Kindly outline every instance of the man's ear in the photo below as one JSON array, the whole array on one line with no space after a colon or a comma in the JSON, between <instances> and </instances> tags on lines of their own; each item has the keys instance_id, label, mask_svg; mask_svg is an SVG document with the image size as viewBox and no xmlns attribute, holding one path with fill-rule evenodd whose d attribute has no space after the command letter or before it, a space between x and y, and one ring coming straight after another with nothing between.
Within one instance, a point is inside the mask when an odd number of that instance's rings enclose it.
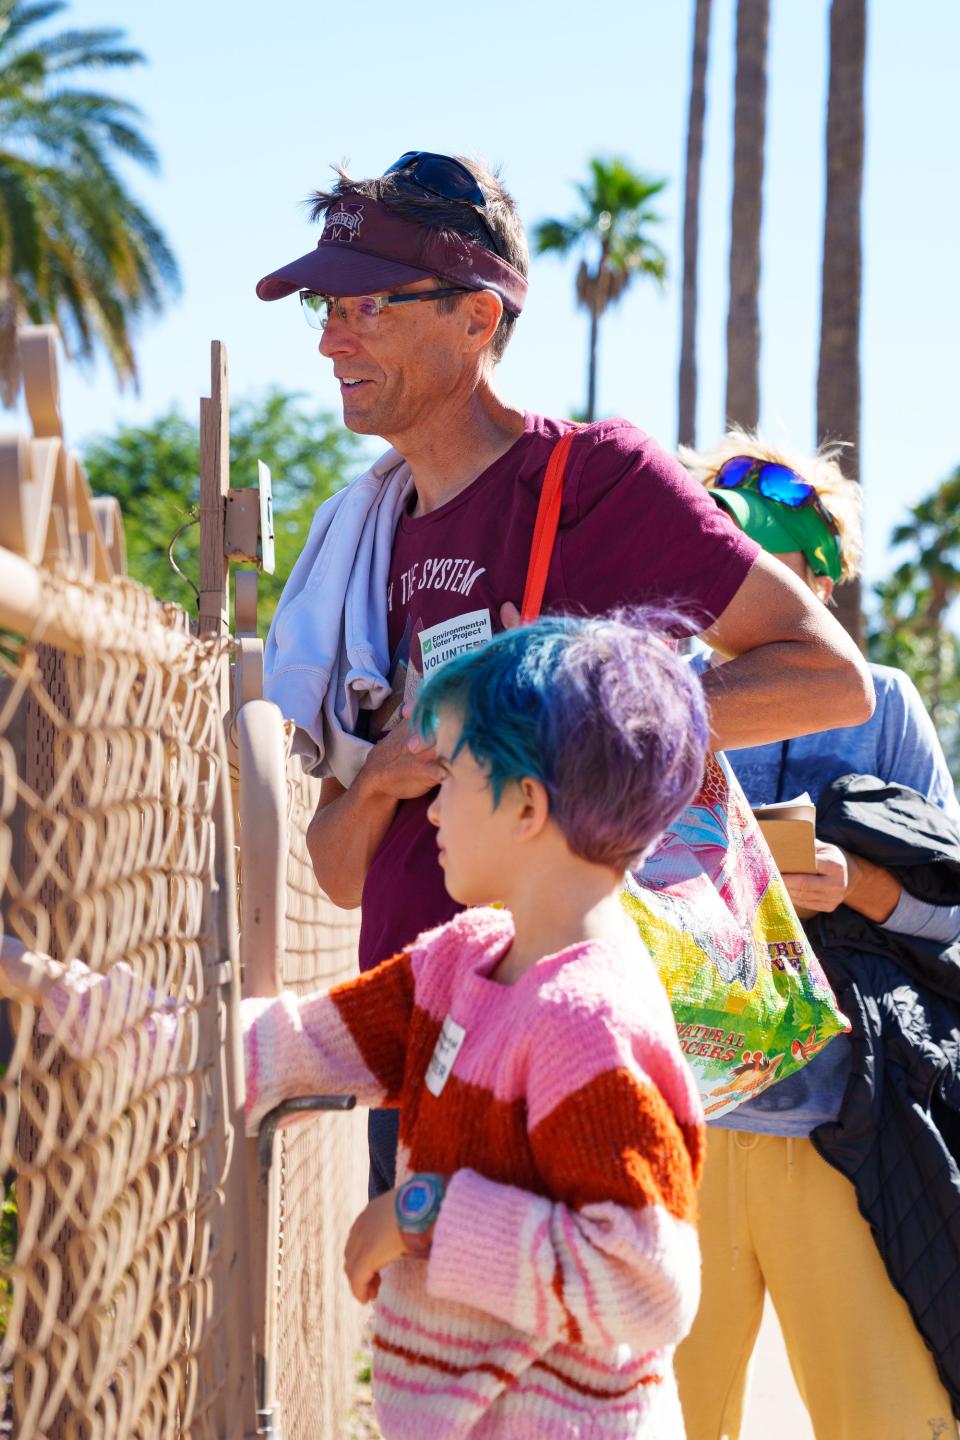
<instances>
[{"instance_id":1,"label":"man's ear","mask_svg":"<svg viewBox=\"0 0 960 1440\"><path fill-rule=\"evenodd\" d=\"M542 782L531 777L524 777L517 785L518 796L515 833L518 841L524 843L534 839L542 833L549 820L550 808L548 793Z\"/></svg>"},{"instance_id":2,"label":"man's ear","mask_svg":"<svg viewBox=\"0 0 960 1440\"><path fill-rule=\"evenodd\" d=\"M503 304L499 296L490 290L479 290L465 295L461 303L461 309L465 316L465 337L469 351L477 354L486 347L492 339L499 325L503 312Z\"/></svg>"}]
</instances>

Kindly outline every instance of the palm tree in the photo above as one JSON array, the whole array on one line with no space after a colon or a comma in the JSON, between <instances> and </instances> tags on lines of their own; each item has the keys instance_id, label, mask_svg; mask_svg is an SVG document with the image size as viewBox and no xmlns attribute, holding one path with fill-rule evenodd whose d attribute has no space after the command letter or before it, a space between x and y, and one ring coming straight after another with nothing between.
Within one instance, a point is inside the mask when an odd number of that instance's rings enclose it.
<instances>
[{"instance_id":1,"label":"palm tree","mask_svg":"<svg viewBox=\"0 0 960 1440\"><path fill-rule=\"evenodd\" d=\"M726 414L728 423L755 430L759 421L759 372L760 348L759 297L761 258L760 254L766 110L766 72L769 0L737 0L734 142L734 183L732 203L727 334L727 361Z\"/></svg>"},{"instance_id":2,"label":"palm tree","mask_svg":"<svg viewBox=\"0 0 960 1440\"><path fill-rule=\"evenodd\" d=\"M698 373L696 347L698 296L699 203L706 93L706 86L711 0L696 0L688 120L683 229L683 258L681 347L678 389L678 443L695 446Z\"/></svg>"},{"instance_id":3,"label":"palm tree","mask_svg":"<svg viewBox=\"0 0 960 1440\"><path fill-rule=\"evenodd\" d=\"M819 439L847 441L843 470L859 481L860 397L860 323L862 252L861 225L864 143L864 81L866 38L866 0L832 0L830 19L830 66L826 136L827 182L822 264L821 328L817 390L817 427ZM857 642L862 643L861 591L859 580L845 583L837 593L838 617Z\"/></svg>"},{"instance_id":4,"label":"palm tree","mask_svg":"<svg viewBox=\"0 0 960 1440\"><path fill-rule=\"evenodd\" d=\"M124 44L124 32L118 28L70 29L41 34L34 33L66 8L64 0L0 0L0 397L10 406L20 384L15 331L19 322L58 323L67 354L85 361L102 345L121 384L137 379L131 329L144 310L158 311L178 282L176 263L161 230L130 194L114 167L116 159L131 160L152 169L158 160L141 127L141 111L132 103L71 83L78 72L134 66L143 60L142 54Z\"/></svg>"},{"instance_id":5,"label":"palm tree","mask_svg":"<svg viewBox=\"0 0 960 1440\"><path fill-rule=\"evenodd\" d=\"M590 315L590 334L586 420L593 421L596 413L598 332L600 319L609 306L619 301L636 275L648 275L662 283L666 274L666 256L647 232L662 221L649 202L665 188L666 180L654 180L632 170L624 159L594 157L590 162L590 181L576 185L582 208L568 220L546 219L534 228L533 240L536 253L566 255L573 251L585 251L578 268L576 286L577 301Z\"/></svg>"}]
</instances>

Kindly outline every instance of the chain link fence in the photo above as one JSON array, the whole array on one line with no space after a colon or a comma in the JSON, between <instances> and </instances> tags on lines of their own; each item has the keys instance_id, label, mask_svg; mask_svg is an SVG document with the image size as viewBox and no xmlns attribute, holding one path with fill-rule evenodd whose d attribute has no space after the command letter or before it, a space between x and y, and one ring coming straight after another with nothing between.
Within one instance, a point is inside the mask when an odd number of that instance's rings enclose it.
<instances>
[{"instance_id":1,"label":"chain link fence","mask_svg":"<svg viewBox=\"0 0 960 1440\"><path fill-rule=\"evenodd\" d=\"M254 1315L249 1272L268 1237L252 1231L240 1109L236 869L221 701L225 643L191 637L184 615L123 578L104 582L32 571L31 595L14 612L0 604L0 857L4 958L20 956L20 989L4 964L7 1034L0 1088L0 1171L5 1201L16 1197L16 1247L4 1260L2 1371L8 1420L19 1440L218 1440L255 1434ZM282 1435L292 1440L345 1435L360 1318L342 1273L342 1245L365 1196L365 1145L358 1113L308 1117L277 1133L271 1182L276 1188L276 1279L267 1292ZM286 880L279 982L303 992L355 974L356 924L317 889L304 840L318 788L282 753L281 822L268 842L284 857ZM88 1010L41 1008L44 978L57 963L76 961L113 980ZM0 596L9 597L8 574L0 551ZM239 833L242 915L244 835Z\"/></svg>"},{"instance_id":2,"label":"chain link fence","mask_svg":"<svg viewBox=\"0 0 960 1440\"><path fill-rule=\"evenodd\" d=\"M123 977L69 1048L62 1043L73 1015L51 1025L25 992L11 1007L8 1053L0 1083L0 1171L16 1198L16 1248L7 1268L9 1295L1 1365L10 1382L13 1431L22 1440L51 1437L181 1436L185 1440L243 1432L238 1410L246 1377L237 1373L229 1386L231 1335L225 1320L230 1242L224 1188L234 1133L224 1060L226 979L217 915L215 873L217 791L223 774L221 724L215 683L222 647L190 637L184 617L125 579L102 583L35 572L28 636L5 630L0 651L0 876L5 950L72 962Z\"/></svg>"}]
</instances>

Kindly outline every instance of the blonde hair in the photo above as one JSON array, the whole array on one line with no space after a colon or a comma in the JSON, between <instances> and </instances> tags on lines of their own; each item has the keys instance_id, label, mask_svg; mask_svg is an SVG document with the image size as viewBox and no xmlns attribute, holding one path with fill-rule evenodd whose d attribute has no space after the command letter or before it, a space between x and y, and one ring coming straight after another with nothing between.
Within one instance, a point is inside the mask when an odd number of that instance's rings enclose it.
<instances>
[{"instance_id":1,"label":"blonde hair","mask_svg":"<svg viewBox=\"0 0 960 1440\"><path fill-rule=\"evenodd\" d=\"M860 574L862 558L862 494L860 485L844 476L838 462L845 446L841 443L824 444L811 454L772 444L763 436L736 427L728 431L716 445L708 450L696 450L687 446L678 446L677 457L689 472L709 488L713 488L717 473L726 461L741 455L786 466L812 485L835 522L840 544L843 580L850 580Z\"/></svg>"}]
</instances>

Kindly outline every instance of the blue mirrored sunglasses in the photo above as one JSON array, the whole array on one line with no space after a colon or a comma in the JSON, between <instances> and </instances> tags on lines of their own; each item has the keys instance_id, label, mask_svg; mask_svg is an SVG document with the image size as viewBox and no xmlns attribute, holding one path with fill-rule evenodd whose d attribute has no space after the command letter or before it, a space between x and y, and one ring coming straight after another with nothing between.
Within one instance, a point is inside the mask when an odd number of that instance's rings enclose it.
<instances>
[{"instance_id":1,"label":"blue mirrored sunglasses","mask_svg":"<svg viewBox=\"0 0 960 1440\"><path fill-rule=\"evenodd\" d=\"M475 176L465 165L454 157L432 152L408 151L386 169L384 175L399 173L407 177L422 189L443 199L467 203L477 211L482 212L486 204L486 197ZM497 240L483 214L479 212L476 217L495 254L501 254Z\"/></svg>"},{"instance_id":2,"label":"blue mirrored sunglasses","mask_svg":"<svg viewBox=\"0 0 960 1440\"><path fill-rule=\"evenodd\" d=\"M749 456L736 456L725 462L716 475L714 483L718 488L726 489L747 488L747 482L755 477L755 487L762 496L792 509L812 506L836 536L839 532L835 520L820 499L814 487L786 466L772 462L765 462Z\"/></svg>"}]
</instances>

